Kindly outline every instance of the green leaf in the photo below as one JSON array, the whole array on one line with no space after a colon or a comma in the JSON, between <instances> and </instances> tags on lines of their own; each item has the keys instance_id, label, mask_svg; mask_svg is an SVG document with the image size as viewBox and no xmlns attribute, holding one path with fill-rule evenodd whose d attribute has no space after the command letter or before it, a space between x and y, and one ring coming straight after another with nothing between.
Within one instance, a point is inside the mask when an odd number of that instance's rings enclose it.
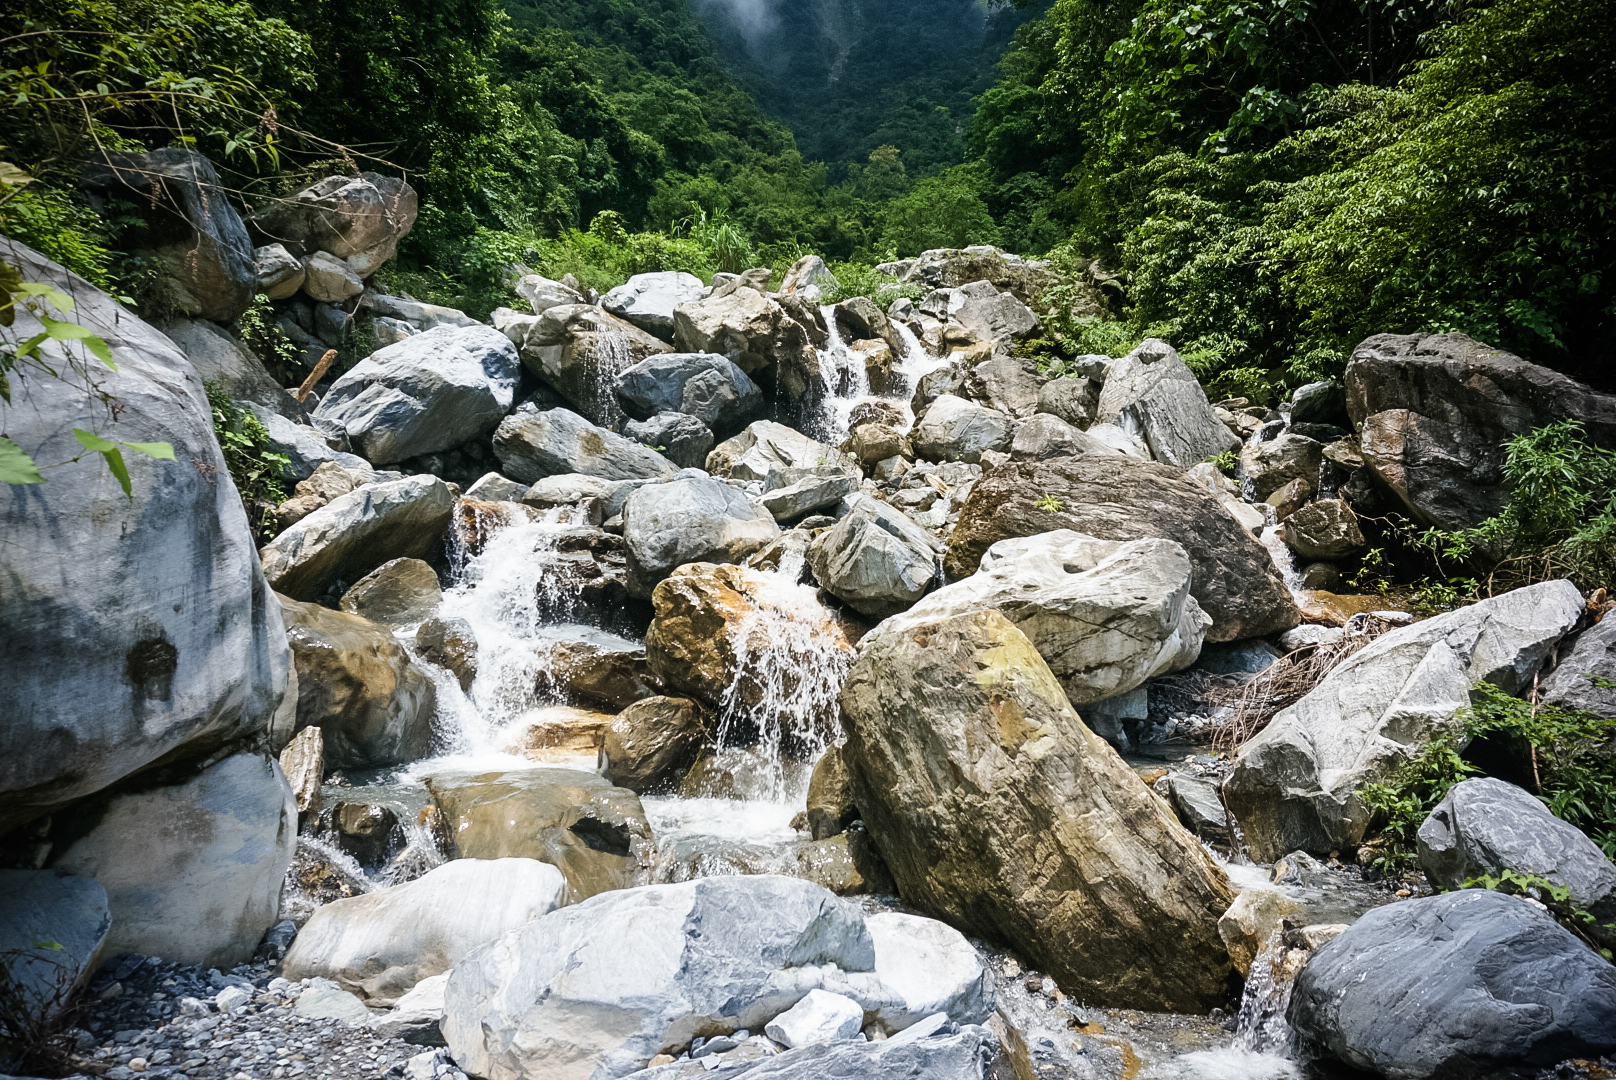
<instances>
[{"instance_id":1,"label":"green leaf","mask_svg":"<svg viewBox=\"0 0 1616 1080\"><path fill-rule=\"evenodd\" d=\"M123 493L132 499L132 486L129 474L121 453L118 449L114 449L101 453L109 469L118 480Z\"/></svg>"},{"instance_id":2,"label":"green leaf","mask_svg":"<svg viewBox=\"0 0 1616 1080\"><path fill-rule=\"evenodd\" d=\"M17 485L43 483L44 479L31 458L14 442L8 438L0 435L0 482Z\"/></svg>"},{"instance_id":3,"label":"green leaf","mask_svg":"<svg viewBox=\"0 0 1616 1080\"><path fill-rule=\"evenodd\" d=\"M72 430L76 438L86 449L102 453L114 452L118 449L115 444L91 432L76 428Z\"/></svg>"},{"instance_id":4,"label":"green leaf","mask_svg":"<svg viewBox=\"0 0 1616 1080\"><path fill-rule=\"evenodd\" d=\"M127 448L147 455L157 459L168 460L175 460L175 455L171 444L167 442L123 442L122 445Z\"/></svg>"}]
</instances>

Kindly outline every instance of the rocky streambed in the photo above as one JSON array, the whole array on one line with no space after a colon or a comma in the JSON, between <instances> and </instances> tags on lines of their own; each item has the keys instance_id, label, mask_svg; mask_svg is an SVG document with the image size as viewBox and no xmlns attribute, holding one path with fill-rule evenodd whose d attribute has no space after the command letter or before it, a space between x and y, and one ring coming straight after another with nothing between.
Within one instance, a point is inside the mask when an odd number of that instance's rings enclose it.
<instances>
[{"instance_id":1,"label":"rocky streambed","mask_svg":"<svg viewBox=\"0 0 1616 1080\"><path fill-rule=\"evenodd\" d=\"M1277 409L1209 399L1181 357L1154 339L1123 356L1025 360L1040 267L992 249L930 252L895 271L925 298L818 304L829 270L809 256L771 290L769 275L644 274L602 298L534 276L520 285L531 312L495 311L491 325L361 286L348 297L389 343L301 403L256 379L250 352L231 354L295 485L256 556L202 403L199 359L82 283L81 318L113 345L126 421L167 431L190 464L138 463L130 498L81 467L29 497L6 493L4 640L29 662L6 668L0 928L15 998L67 1028L46 1063L111 1076L746 1077L1197 1077L1595 1075L1616 1047L1616 968L1531 900L1465 885L1504 869L1546 876L1598 916L1616 904L1616 869L1590 840L1503 779L1466 780L1420 829L1423 874L1389 881L1370 864L1373 817L1360 791L1456 725L1477 684L1611 714L1616 630L1570 581L1545 581L1428 619L1332 588L1366 545L1365 521L1390 507L1452 525L1498 504L1498 471L1454 469L1432 446L1549 417L1616 417L1610 399L1460 337L1370 338L1338 384L1305 386ZM293 322L338 255L261 250ZM31 385L26 437L45 445L86 406ZM1243 700L1301 687L1246 730ZM13 244L31 275L64 280L63 271Z\"/></svg>"}]
</instances>

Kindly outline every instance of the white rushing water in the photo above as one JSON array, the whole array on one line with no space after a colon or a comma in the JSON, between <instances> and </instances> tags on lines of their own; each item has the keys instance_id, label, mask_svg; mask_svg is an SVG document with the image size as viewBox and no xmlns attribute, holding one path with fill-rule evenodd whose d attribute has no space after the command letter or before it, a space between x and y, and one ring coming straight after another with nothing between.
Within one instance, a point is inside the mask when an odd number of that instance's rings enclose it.
<instances>
[{"instance_id":1,"label":"white rushing water","mask_svg":"<svg viewBox=\"0 0 1616 1080\"><path fill-rule=\"evenodd\" d=\"M949 360L929 354L907 325L894 320L890 323L904 347L901 355L893 356L894 384L892 396L884 396L873 393L864 357L847 346L837 322L833 305L821 308L829 338L818 350L821 393L815 425L817 438L834 445L840 444L849 434L851 412L861 403L879 401L889 402L909 417L909 402L916 384L922 376L947 364Z\"/></svg>"}]
</instances>

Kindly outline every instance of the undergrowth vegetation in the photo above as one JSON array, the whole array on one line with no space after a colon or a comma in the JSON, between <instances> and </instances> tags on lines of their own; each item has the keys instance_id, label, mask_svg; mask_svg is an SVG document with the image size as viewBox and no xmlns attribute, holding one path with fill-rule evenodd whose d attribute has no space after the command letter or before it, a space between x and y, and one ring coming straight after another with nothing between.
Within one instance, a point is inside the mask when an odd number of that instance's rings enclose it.
<instances>
[{"instance_id":1,"label":"undergrowth vegetation","mask_svg":"<svg viewBox=\"0 0 1616 1080\"><path fill-rule=\"evenodd\" d=\"M266 543L280 531L274 509L287 498L280 479L290 464L288 456L270 451L268 431L254 415L234 402L219 383L210 381L205 388L212 415L213 428L246 513L254 536Z\"/></svg>"},{"instance_id":2,"label":"undergrowth vegetation","mask_svg":"<svg viewBox=\"0 0 1616 1080\"><path fill-rule=\"evenodd\" d=\"M1611 857L1616 860L1616 722L1591 713L1517 699L1484 682L1473 690L1473 703L1459 713L1457 730L1438 734L1384 782L1366 785L1357 792L1374 815L1375 837L1368 842L1373 864L1394 876L1415 867L1418 857L1416 835L1420 825L1456 784L1470 776L1490 775L1519 784L1542 799L1552 813L1583 831Z\"/></svg>"}]
</instances>

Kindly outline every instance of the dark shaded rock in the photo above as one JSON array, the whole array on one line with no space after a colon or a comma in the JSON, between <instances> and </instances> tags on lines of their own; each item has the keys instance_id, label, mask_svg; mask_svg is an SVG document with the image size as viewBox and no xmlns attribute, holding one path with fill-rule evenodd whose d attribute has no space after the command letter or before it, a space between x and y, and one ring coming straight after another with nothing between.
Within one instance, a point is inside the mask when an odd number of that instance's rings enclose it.
<instances>
[{"instance_id":1,"label":"dark shaded rock","mask_svg":"<svg viewBox=\"0 0 1616 1080\"><path fill-rule=\"evenodd\" d=\"M1591 1057L1616 1049L1616 969L1557 924L1551 915L1521 899L1483 890L1465 890L1374 908L1318 952L1297 977L1287 1015L1307 1059L1331 1058L1379 1075L1403 1080L1472 1077L1509 1065L1547 1066L1572 1057Z\"/></svg>"},{"instance_id":2,"label":"dark shaded rock","mask_svg":"<svg viewBox=\"0 0 1616 1080\"><path fill-rule=\"evenodd\" d=\"M1568 652L1563 652L1556 669L1541 685L1541 700L1547 703L1590 712L1606 718L1616 718L1616 686L1601 686L1600 682L1616 684L1616 619L1607 614L1603 620L1579 635Z\"/></svg>"},{"instance_id":3,"label":"dark shaded rock","mask_svg":"<svg viewBox=\"0 0 1616 1080\"><path fill-rule=\"evenodd\" d=\"M634 703L624 710L607 726L600 750L599 771L612 784L641 794L674 790L697 757L706 739L706 729L699 706L688 699L672 697L651 697Z\"/></svg>"},{"instance_id":4,"label":"dark shaded rock","mask_svg":"<svg viewBox=\"0 0 1616 1080\"><path fill-rule=\"evenodd\" d=\"M1360 433L1363 457L1375 474L1420 523L1450 529L1469 528L1502 510L1510 491L1502 473L1507 439L1559 420L1579 419L1589 440L1604 447L1616 446L1616 396L1601 394L1565 376L1461 335L1385 335L1370 336L1354 351L1345 376L1348 410Z\"/></svg>"},{"instance_id":5,"label":"dark shaded rock","mask_svg":"<svg viewBox=\"0 0 1616 1080\"><path fill-rule=\"evenodd\" d=\"M170 148L141 153L103 151L83 168L81 183L94 200L115 198L134 205L142 223L120 235L120 248L150 255L160 264L171 285L169 299L183 314L231 324L247 309L258 284L253 245L210 160L195 151L183 148Z\"/></svg>"}]
</instances>

